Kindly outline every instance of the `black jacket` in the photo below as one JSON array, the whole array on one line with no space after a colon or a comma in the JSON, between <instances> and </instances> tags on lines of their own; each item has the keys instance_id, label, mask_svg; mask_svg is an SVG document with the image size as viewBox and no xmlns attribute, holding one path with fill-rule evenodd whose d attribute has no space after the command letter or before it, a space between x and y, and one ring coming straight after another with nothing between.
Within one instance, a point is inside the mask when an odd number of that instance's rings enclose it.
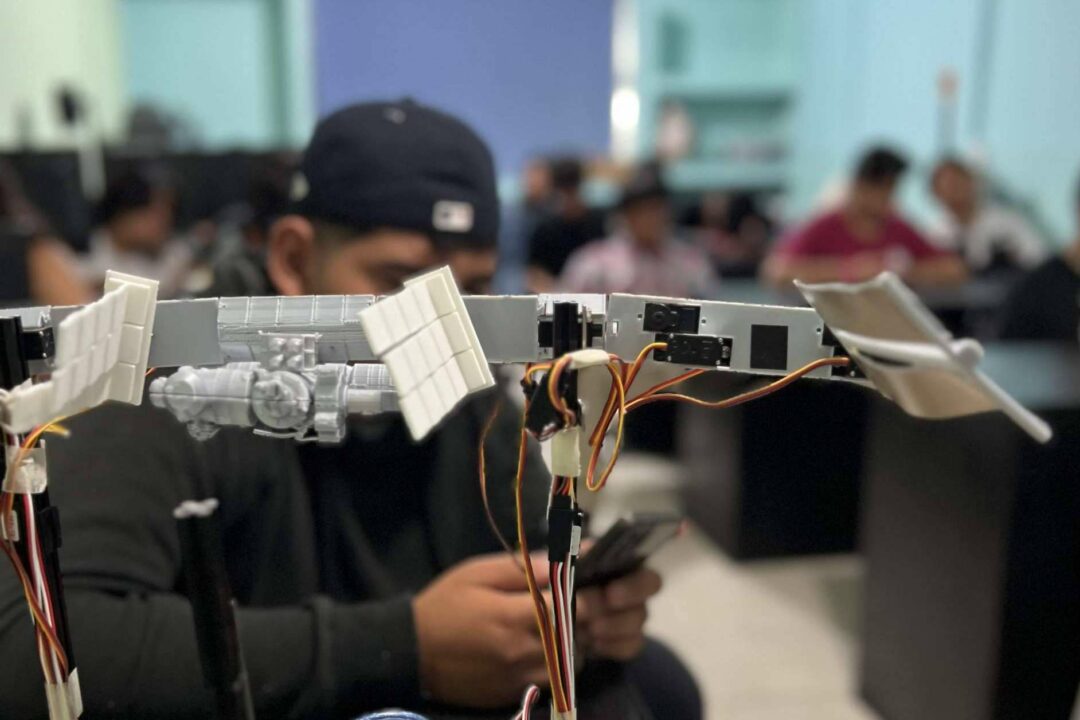
<instances>
[{"instance_id":1,"label":"black jacket","mask_svg":"<svg viewBox=\"0 0 1080 720\"><path fill-rule=\"evenodd\" d=\"M106 406L70 420L71 439L49 439L48 461L52 502L60 509L63 534L61 557L70 621L87 717L198 718L211 716L211 696L204 685L197 656L191 610L183 591L179 544L172 511L184 499L213 496L220 499L226 562L233 592L240 604L239 624L258 714L263 718L352 717L366 710L389 706L422 706L410 594L462 558L499 549L484 519L477 475L477 445L481 427L495 401L490 393L467 405L424 445L407 444L401 422L393 422L377 438L353 436L342 448L329 451L226 429L205 444L194 441L168 413L149 407ZM13 572L0 571L0 718L45 717L44 688L31 625ZM516 462L519 414L507 404L489 437L487 457L490 492L500 524L512 538L512 480ZM530 454L527 487L532 540L540 543L548 480L537 454Z\"/></svg>"}]
</instances>

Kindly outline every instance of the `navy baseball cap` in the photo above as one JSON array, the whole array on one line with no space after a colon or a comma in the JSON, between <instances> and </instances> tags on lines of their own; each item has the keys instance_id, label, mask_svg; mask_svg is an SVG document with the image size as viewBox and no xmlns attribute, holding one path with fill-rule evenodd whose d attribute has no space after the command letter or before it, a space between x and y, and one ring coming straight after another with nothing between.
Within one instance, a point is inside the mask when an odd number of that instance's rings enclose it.
<instances>
[{"instance_id":1,"label":"navy baseball cap","mask_svg":"<svg viewBox=\"0 0 1080 720\"><path fill-rule=\"evenodd\" d=\"M499 210L494 163L488 146L469 126L453 116L408 100L354 104L332 113L319 122L305 151L291 193L293 211L311 218L328 221L365 231L383 227L421 231L439 244L494 247L498 236Z\"/></svg>"}]
</instances>

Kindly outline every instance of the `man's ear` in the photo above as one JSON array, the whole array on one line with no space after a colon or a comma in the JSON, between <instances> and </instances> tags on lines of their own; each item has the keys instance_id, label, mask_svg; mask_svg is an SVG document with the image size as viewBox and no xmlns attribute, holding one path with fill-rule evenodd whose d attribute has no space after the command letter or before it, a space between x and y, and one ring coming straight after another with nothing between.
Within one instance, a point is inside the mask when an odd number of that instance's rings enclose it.
<instances>
[{"instance_id":1,"label":"man's ear","mask_svg":"<svg viewBox=\"0 0 1080 720\"><path fill-rule=\"evenodd\" d=\"M307 294L315 269L316 255L314 227L310 221L300 215L286 215L275 222L271 228L266 264L270 279L280 294L290 296Z\"/></svg>"}]
</instances>

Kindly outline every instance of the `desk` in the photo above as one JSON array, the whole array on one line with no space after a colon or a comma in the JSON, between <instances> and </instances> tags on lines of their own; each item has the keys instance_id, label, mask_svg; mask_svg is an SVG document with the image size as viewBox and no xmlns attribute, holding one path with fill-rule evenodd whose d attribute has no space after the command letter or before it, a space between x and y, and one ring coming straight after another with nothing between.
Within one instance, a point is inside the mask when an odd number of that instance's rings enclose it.
<instances>
[{"instance_id":1,"label":"desk","mask_svg":"<svg viewBox=\"0 0 1080 720\"><path fill-rule=\"evenodd\" d=\"M1080 355L1073 349L1040 345L990 345L985 368L1008 391L1051 423L1057 436L1050 446L1038 446L1001 415L991 414L939 422L915 420L883 400L872 403L859 543L866 559L865 625L860 688L865 699L887 720L1068 720L1080 677Z\"/></svg>"},{"instance_id":2,"label":"desk","mask_svg":"<svg viewBox=\"0 0 1080 720\"><path fill-rule=\"evenodd\" d=\"M681 406L675 427L679 455L686 469L685 498L689 515L730 555L739 559L854 551L870 403L874 391L846 385L802 381L773 396L723 412ZM935 312L961 319L975 312L993 312L1004 288L1001 280L985 279L961 287L927 290L922 297ZM988 368L992 376L1015 374L1011 379L1020 394L1044 405L1066 380L1059 375L1065 371L1051 363L1035 372L1025 372L1009 359L1012 355L1005 351L992 354ZM777 291L753 281L738 280L725 282L719 299L737 302L794 305L803 304L798 294ZM716 374L700 378L693 394L716 398L732 395L746 387L747 379Z\"/></svg>"},{"instance_id":3,"label":"desk","mask_svg":"<svg viewBox=\"0 0 1080 720\"><path fill-rule=\"evenodd\" d=\"M804 380L768 397L723 412L679 405L678 452L685 470L684 491L687 514L733 558L746 559L853 551L855 544L866 418L872 390L855 385ZM712 399L736 394L761 381L717 373L698 378L691 394Z\"/></svg>"}]
</instances>

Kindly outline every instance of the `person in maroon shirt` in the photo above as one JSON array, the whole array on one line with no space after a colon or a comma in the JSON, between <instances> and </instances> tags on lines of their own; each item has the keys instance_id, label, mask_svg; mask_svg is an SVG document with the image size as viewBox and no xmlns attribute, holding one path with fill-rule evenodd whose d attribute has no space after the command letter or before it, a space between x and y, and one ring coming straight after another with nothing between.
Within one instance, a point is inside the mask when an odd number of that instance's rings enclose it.
<instances>
[{"instance_id":1,"label":"person in maroon shirt","mask_svg":"<svg viewBox=\"0 0 1080 720\"><path fill-rule=\"evenodd\" d=\"M958 284L967 278L966 268L958 256L932 246L911 226L895 213L893 202L896 187L907 168L907 160L888 148L873 148L864 154L857 165L848 197L840 208L815 218L788 235L773 250L763 267L763 276L771 282L785 285L796 279L811 282L866 280L885 270L893 270L911 285Z\"/></svg>"}]
</instances>

